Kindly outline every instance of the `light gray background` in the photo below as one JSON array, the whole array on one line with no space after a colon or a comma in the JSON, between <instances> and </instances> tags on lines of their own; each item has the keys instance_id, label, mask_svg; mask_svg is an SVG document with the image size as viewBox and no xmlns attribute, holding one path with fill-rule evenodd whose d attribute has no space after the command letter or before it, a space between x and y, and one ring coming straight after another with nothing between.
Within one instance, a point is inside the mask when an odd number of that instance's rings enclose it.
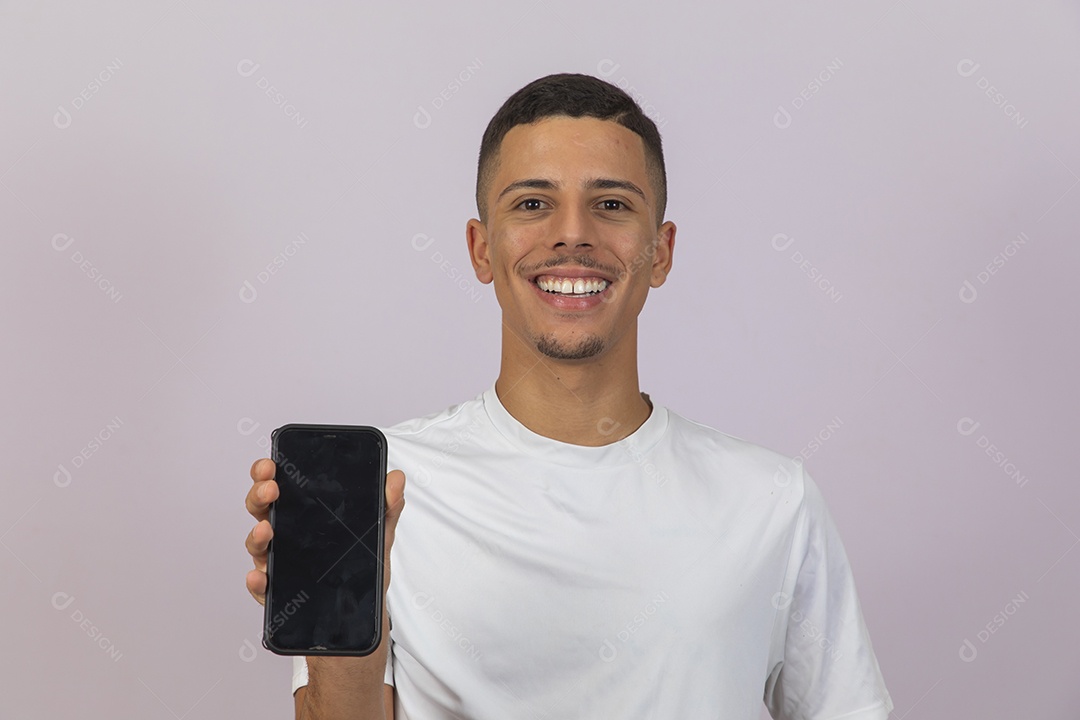
<instances>
[{"instance_id":1,"label":"light gray background","mask_svg":"<svg viewBox=\"0 0 1080 720\"><path fill-rule=\"evenodd\" d=\"M499 311L490 288L471 279L464 241L481 132L503 99L528 81L559 70L598 74L633 91L662 128L670 181L668 217L678 225L673 275L651 298L641 320L641 384L660 404L732 434L805 458L846 539L871 637L900 718L1076 718L1080 507L1073 452L1078 397L1075 276L1080 193L1077 8L1075 4L908 0L666 7L644 1L594 7L578 2L432 4L394 8L169 0L103 4L5 3L0 31L0 180L4 494L0 509L3 639L0 692L4 718L291 718L290 661L259 649L261 611L244 590L247 474L273 427L292 421L390 424L473 397L492 383L498 365Z\"/></svg>"}]
</instances>

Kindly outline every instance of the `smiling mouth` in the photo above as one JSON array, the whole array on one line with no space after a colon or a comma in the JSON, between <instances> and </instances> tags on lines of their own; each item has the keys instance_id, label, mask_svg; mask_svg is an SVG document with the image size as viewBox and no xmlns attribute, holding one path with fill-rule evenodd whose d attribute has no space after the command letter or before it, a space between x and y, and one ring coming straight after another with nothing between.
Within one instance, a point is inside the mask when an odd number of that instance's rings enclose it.
<instances>
[{"instance_id":1,"label":"smiling mouth","mask_svg":"<svg viewBox=\"0 0 1080 720\"><path fill-rule=\"evenodd\" d=\"M602 293L609 285L608 281L600 277L578 278L570 278L548 275L541 275L534 279L535 284L543 291L551 294L569 297L586 297Z\"/></svg>"}]
</instances>

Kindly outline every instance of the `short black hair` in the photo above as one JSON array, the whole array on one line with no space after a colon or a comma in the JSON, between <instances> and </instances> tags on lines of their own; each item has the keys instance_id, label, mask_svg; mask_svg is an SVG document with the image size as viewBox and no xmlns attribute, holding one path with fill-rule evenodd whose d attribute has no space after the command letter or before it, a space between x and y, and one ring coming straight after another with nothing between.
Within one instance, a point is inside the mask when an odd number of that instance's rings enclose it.
<instances>
[{"instance_id":1,"label":"short black hair","mask_svg":"<svg viewBox=\"0 0 1080 720\"><path fill-rule=\"evenodd\" d=\"M666 205L666 174L660 134L654 122L646 115L634 99L617 86L592 76L583 74L561 73L542 77L521 88L506 100L490 121L482 138L477 171L476 200L481 222L487 223L486 193L496 171L500 146L505 134L517 125L533 123L552 116L587 117L614 121L638 134L643 139L648 175L657 197L657 223L662 222Z\"/></svg>"}]
</instances>

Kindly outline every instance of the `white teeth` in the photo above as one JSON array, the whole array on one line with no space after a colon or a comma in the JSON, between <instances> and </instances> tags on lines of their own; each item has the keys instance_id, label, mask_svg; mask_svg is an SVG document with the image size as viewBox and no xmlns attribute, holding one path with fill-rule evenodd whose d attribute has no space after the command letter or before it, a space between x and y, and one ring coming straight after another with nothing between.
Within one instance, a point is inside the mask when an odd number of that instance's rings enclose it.
<instances>
[{"instance_id":1,"label":"white teeth","mask_svg":"<svg viewBox=\"0 0 1080 720\"><path fill-rule=\"evenodd\" d=\"M549 276L537 278L536 283L542 290L553 293L568 295L582 295L598 293L606 289L608 281L600 279L578 279L558 278Z\"/></svg>"}]
</instances>

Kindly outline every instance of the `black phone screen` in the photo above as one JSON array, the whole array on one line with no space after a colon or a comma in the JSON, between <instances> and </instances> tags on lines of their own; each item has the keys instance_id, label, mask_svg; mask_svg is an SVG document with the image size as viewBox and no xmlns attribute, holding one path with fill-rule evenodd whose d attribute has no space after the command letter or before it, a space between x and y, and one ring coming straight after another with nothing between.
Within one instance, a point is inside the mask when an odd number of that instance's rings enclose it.
<instances>
[{"instance_id":1,"label":"black phone screen","mask_svg":"<svg viewBox=\"0 0 1080 720\"><path fill-rule=\"evenodd\" d=\"M263 640L264 647L278 654L335 655L364 655L372 653L380 642L382 607L383 512L386 457L386 438L375 428L358 426L288 425L274 430L272 452L280 494L269 510L273 534L268 551L267 586Z\"/></svg>"}]
</instances>

